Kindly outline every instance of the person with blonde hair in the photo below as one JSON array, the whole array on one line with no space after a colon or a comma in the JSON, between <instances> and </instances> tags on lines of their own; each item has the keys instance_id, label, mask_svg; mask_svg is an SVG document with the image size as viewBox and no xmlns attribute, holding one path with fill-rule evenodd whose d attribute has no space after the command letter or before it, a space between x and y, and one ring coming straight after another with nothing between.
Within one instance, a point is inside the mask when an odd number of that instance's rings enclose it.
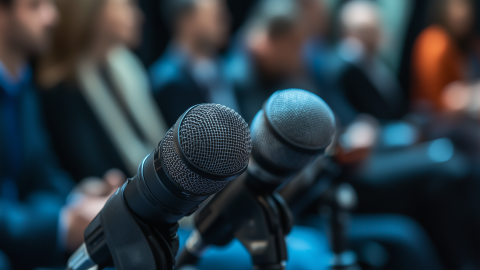
<instances>
[{"instance_id":1,"label":"person with blonde hair","mask_svg":"<svg viewBox=\"0 0 480 270\"><path fill-rule=\"evenodd\" d=\"M139 45L142 16L135 0L56 0L60 15L60 22L53 34L53 47L39 60L37 81L42 89L42 99L48 128L53 139L53 145L59 156L62 164L77 180L90 176L100 177L111 168L118 168L125 174L134 175L141 160L155 147L166 132L166 128L160 111L157 107L151 94L148 77L141 63L127 48Z\"/></svg>"}]
</instances>

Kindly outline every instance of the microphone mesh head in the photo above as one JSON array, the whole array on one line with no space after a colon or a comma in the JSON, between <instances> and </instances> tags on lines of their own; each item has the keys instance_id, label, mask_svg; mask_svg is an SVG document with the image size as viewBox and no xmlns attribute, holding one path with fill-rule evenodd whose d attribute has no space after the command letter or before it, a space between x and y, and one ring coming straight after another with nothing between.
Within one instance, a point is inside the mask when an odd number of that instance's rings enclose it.
<instances>
[{"instance_id":1,"label":"microphone mesh head","mask_svg":"<svg viewBox=\"0 0 480 270\"><path fill-rule=\"evenodd\" d=\"M335 118L333 113L327 104L318 96L308 91L297 89L279 91L272 96L267 103L266 112L273 125L280 133L283 137L295 143L302 148L311 149L319 149L328 147L332 140L335 130Z\"/></svg>"},{"instance_id":2,"label":"microphone mesh head","mask_svg":"<svg viewBox=\"0 0 480 270\"><path fill-rule=\"evenodd\" d=\"M332 141L335 130L335 121L334 114L326 103L318 96L308 91L296 89L291 89L276 92L269 99L266 104L265 111L261 110L256 116L252 124L252 133L254 149L258 153L267 161L276 167L283 168L292 172L300 170L310 162L316 156L298 152L289 147L275 137L267 126L264 115L266 113L269 118L272 125L282 138L290 142L298 147L309 150L322 149L326 148Z\"/></svg>"},{"instance_id":3,"label":"microphone mesh head","mask_svg":"<svg viewBox=\"0 0 480 270\"><path fill-rule=\"evenodd\" d=\"M248 163L252 147L251 135L247 124L243 118L237 113L231 109L222 105L214 104L202 104L190 110L184 118L179 129L179 138L181 147L186 157L194 164L200 168L208 172L223 175L228 175L236 173L242 170ZM176 153L173 141L173 127L167 133L164 139L162 152L163 160L166 169L171 178L180 186L184 189L195 194L202 195L215 193L221 190L229 181L217 181L204 178L188 169Z\"/></svg>"}]
</instances>

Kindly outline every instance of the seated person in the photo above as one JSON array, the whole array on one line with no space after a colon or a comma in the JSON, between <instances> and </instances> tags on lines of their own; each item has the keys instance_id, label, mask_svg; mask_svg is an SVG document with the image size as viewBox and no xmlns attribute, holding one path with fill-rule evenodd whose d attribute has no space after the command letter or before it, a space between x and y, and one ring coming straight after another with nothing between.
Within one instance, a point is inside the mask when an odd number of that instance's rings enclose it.
<instances>
[{"instance_id":1,"label":"seated person","mask_svg":"<svg viewBox=\"0 0 480 270\"><path fill-rule=\"evenodd\" d=\"M358 113L349 102L342 91L339 90L338 82L335 79L336 70L338 65L338 61L327 39L328 29L330 22L330 11L325 0L297 0L299 3L307 23L309 34L309 38L303 49L303 60L309 74L317 87L318 93L329 105L334 110L337 120L343 125L348 125L354 121Z\"/></svg>"},{"instance_id":2,"label":"seated person","mask_svg":"<svg viewBox=\"0 0 480 270\"><path fill-rule=\"evenodd\" d=\"M104 204L106 197L77 196L74 204L64 206L66 197L74 184L68 175L59 168L50 146L48 137L43 125L40 108L31 80L31 71L27 63L28 58L44 51L49 43L49 34L57 19L57 14L53 2L49 0L0 0L0 186L0 261L0 265L5 267L9 265L14 269L32 269L37 266L59 263L62 252L78 247L83 241L83 231Z\"/></svg>"},{"instance_id":3,"label":"seated person","mask_svg":"<svg viewBox=\"0 0 480 270\"><path fill-rule=\"evenodd\" d=\"M341 64L339 68L337 80L339 86L352 105L358 112L369 114L380 120L389 120L401 118L406 108L404 94L398 81L395 74L391 70L380 58L380 49L382 34L382 24L377 6L373 2L362 0L357 0L348 3L341 8L340 17L343 37L339 45L338 52Z\"/></svg>"},{"instance_id":4,"label":"seated person","mask_svg":"<svg viewBox=\"0 0 480 270\"><path fill-rule=\"evenodd\" d=\"M465 82L472 79L468 75L475 74L469 64L469 58L474 52L474 44L476 37L474 23L474 5L473 1L467 0L443 0L432 3L431 11L432 15L431 21L431 25L421 32L417 38L413 49L412 62L412 74L413 78L412 93L413 101L418 109L424 111L428 108L418 108L419 106L428 107L429 110L437 113L449 109L442 96L444 89L450 84L459 81Z\"/></svg>"},{"instance_id":5,"label":"seated person","mask_svg":"<svg viewBox=\"0 0 480 270\"><path fill-rule=\"evenodd\" d=\"M478 40L475 24L476 17L475 8L477 1L467 0L442 0L432 2L430 8L430 25L422 31L415 41L412 56L412 102L416 111L427 117L429 121L424 133L426 138L448 137L459 151L467 157L461 164L468 167L470 174L464 184L455 188L451 188L441 198L442 202L446 201L444 208L449 211L448 218L444 212L439 218L440 222L432 222L442 241L437 244L442 252L448 266L452 269L473 269L480 268L480 259L478 255L480 235L477 228L480 223L480 208L478 202L479 180L480 143L478 139L480 132L478 120L479 112L479 96L478 87L472 84L480 78L478 71ZM439 209L438 203L434 208ZM448 223L444 220L453 220ZM440 232L441 227L446 228Z\"/></svg>"},{"instance_id":6,"label":"seated person","mask_svg":"<svg viewBox=\"0 0 480 270\"><path fill-rule=\"evenodd\" d=\"M229 54L226 67L228 74L228 78L232 81L240 108L240 112L247 122L251 122L269 96L278 90L289 88L300 88L315 92L316 89L311 81L307 78L302 59L303 48L308 38L308 33L305 20L302 19L302 10L295 1L285 0L260 1L260 2L240 32L237 41Z\"/></svg>"},{"instance_id":7,"label":"seated person","mask_svg":"<svg viewBox=\"0 0 480 270\"><path fill-rule=\"evenodd\" d=\"M60 16L60 23L53 33L53 43L51 48L39 61L37 78L40 86L47 127L51 135L54 149L59 157L62 166L71 173L76 181L92 176L100 177L113 167L119 169L125 174L131 176L136 174L139 163L157 146L167 129L160 112L153 100L147 74L139 60L125 47L137 45L140 41L139 37L141 17L140 11L136 3L130 0L85 0L79 1L57 0Z\"/></svg>"},{"instance_id":8,"label":"seated person","mask_svg":"<svg viewBox=\"0 0 480 270\"><path fill-rule=\"evenodd\" d=\"M224 105L237 111L236 101L231 86L225 79L218 57L219 50L225 45L228 38L229 26L229 15L224 0L165 0L163 12L173 34L173 40L164 55L154 63L150 69L150 75L153 86L155 98L166 120L168 126L173 126L179 117L190 107L202 103L215 103Z\"/></svg>"}]
</instances>

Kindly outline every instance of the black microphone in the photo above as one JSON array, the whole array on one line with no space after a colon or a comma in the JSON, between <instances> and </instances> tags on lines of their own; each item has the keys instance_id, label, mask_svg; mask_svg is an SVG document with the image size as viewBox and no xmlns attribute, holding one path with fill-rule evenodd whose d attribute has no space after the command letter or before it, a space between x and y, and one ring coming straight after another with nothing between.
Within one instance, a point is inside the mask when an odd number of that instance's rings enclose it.
<instances>
[{"instance_id":1,"label":"black microphone","mask_svg":"<svg viewBox=\"0 0 480 270\"><path fill-rule=\"evenodd\" d=\"M192 214L205 199L223 189L229 181L234 179L246 171L252 146L250 131L247 124L241 116L234 111L224 106L215 104L201 104L191 108L184 113L167 133L156 149L141 162L136 176L126 182L124 186L112 196L98 215L85 230L85 243L70 257L67 269L76 270L88 269L94 265L105 266L112 263L112 255L116 250L115 242L107 243L111 226L120 227L125 224L106 224L114 222L108 219L109 214L117 214L119 207L112 209L112 201L121 197L121 202L124 202L126 211L117 215L122 216L133 214L135 220L156 228L173 228L176 237L177 221L183 217ZM127 240L119 239L124 241L123 246L118 248L129 248ZM127 252L123 250L118 252Z\"/></svg>"},{"instance_id":2,"label":"black microphone","mask_svg":"<svg viewBox=\"0 0 480 270\"><path fill-rule=\"evenodd\" d=\"M277 91L268 100L253 120L251 127L253 147L249 165L247 172L219 193L195 215L196 230L190 235L185 246L177 260L177 266L196 264L203 253L210 245L222 246L227 244L236 237L241 241L250 253L256 269L282 269L282 261L286 256L286 249L283 245L285 240L277 238L288 233L291 228L291 214L275 190L287 182L297 173L309 163L324 152L331 142L335 131L335 121L334 114L326 103L318 96L308 91L296 89ZM272 229L272 224L289 223L283 226L283 230ZM258 223L269 223L262 228ZM271 202L261 206L256 207L263 202ZM270 244L278 246L270 248Z\"/></svg>"},{"instance_id":3,"label":"black microphone","mask_svg":"<svg viewBox=\"0 0 480 270\"><path fill-rule=\"evenodd\" d=\"M252 177L248 178L250 185L259 190L275 190L290 179L308 164L321 154L332 142L335 131L335 117L329 106L318 96L308 91L297 89L291 89L275 92L267 101L253 120L251 127L253 146L248 172Z\"/></svg>"}]
</instances>

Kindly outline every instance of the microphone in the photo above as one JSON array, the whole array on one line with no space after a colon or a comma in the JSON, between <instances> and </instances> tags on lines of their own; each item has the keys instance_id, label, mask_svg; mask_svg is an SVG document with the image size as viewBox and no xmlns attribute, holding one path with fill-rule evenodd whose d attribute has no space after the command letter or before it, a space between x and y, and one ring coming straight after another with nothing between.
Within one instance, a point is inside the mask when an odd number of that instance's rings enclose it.
<instances>
[{"instance_id":1,"label":"microphone","mask_svg":"<svg viewBox=\"0 0 480 270\"><path fill-rule=\"evenodd\" d=\"M254 118L251 127L253 145L252 156L249 166L248 172L251 177L248 178L250 185L259 190L273 191L289 180L308 164L321 154L332 142L335 131L335 117L329 106L318 96L308 91L297 89L291 89L275 92L267 101Z\"/></svg>"},{"instance_id":2,"label":"microphone","mask_svg":"<svg viewBox=\"0 0 480 270\"><path fill-rule=\"evenodd\" d=\"M240 115L231 109L222 105L214 104L201 104L191 108L184 113L167 133L157 148L140 163L137 175L126 182L124 186L112 196L101 211L85 230L85 243L70 257L67 269L76 270L88 269L94 265L107 266L121 254L128 252L129 242L121 237L108 244L108 238L118 227L109 216L123 217L132 214L134 219L160 230L165 229L174 231L174 237L178 243L176 232L178 226L177 221L183 217L191 214L197 210L200 203L226 186L229 181L234 179L246 171L252 147L251 136L247 123ZM118 215L119 207L112 207L114 199L121 201L118 205L126 205L125 210ZM117 256L111 256L117 252L115 244L119 246ZM125 241L119 245L118 241Z\"/></svg>"},{"instance_id":3,"label":"microphone","mask_svg":"<svg viewBox=\"0 0 480 270\"><path fill-rule=\"evenodd\" d=\"M283 237L290 231L293 222L290 211L275 190L284 184L309 163L324 152L331 142L335 131L335 117L329 106L318 96L308 91L297 89L277 91L267 101L255 117L251 126L253 148L247 172L219 193L195 215L196 229L190 236L177 261L177 269L184 265L196 264L205 251L210 245L223 246L229 243L234 237L238 238L250 253L255 269L283 269L283 264L286 259L286 248Z\"/></svg>"}]
</instances>

